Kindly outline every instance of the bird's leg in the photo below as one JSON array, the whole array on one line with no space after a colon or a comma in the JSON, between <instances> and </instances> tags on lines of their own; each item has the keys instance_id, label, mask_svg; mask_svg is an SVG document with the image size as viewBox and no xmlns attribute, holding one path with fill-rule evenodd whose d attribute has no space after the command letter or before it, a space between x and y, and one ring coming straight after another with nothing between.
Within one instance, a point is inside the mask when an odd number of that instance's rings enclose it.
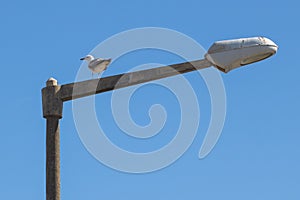
<instances>
[{"instance_id":1,"label":"bird's leg","mask_svg":"<svg viewBox=\"0 0 300 200\"><path fill-rule=\"evenodd\" d=\"M93 77L93 71L92 73L92 79Z\"/></svg>"}]
</instances>

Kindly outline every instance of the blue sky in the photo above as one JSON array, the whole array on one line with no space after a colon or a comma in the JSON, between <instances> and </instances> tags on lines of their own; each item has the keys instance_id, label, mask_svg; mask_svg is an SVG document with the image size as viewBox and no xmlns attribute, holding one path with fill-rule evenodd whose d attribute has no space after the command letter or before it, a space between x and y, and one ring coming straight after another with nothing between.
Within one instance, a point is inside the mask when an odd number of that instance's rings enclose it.
<instances>
[{"instance_id":1,"label":"blue sky","mask_svg":"<svg viewBox=\"0 0 300 200\"><path fill-rule=\"evenodd\" d=\"M227 115L222 135L212 152L202 160L198 160L198 152L210 119L210 107L209 94L202 79L192 73L184 76L196 90L201 103L201 123L194 142L181 158L167 168L147 174L132 174L116 171L100 163L86 150L77 133L72 113L72 106L70 102L64 104L64 116L61 122L61 199L68 199L183 199L273 199L299 199L300 177L300 153L299 102L300 98L298 52L300 30L298 26L299 12L299 3L295 1L207 1L100 1L39 1L6 1L1 3L0 14L1 29L0 50L2 64L1 92L2 127L0 143L0 173L1 199L45 199L45 121L42 117L40 91L49 77L53 76L62 84L73 82L82 62L78 59L88 53L98 44L114 34L134 28L151 27L160 27L172 29L188 35L207 49L216 40L255 36L267 36L279 45L279 51L274 57L222 75L226 90L227 102ZM160 136L161 140L133 142L126 138L116 126L109 109L111 93L100 94L96 98L97 116L103 123L114 143L134 151L152 150L170 140L179 120L176 101L169 93L153 85L149 85L135 95L130 105L138 109L131 109L133 118L138 124L145 125L150 121L147 114L150 105L161 102L171 114L170 120ZM126 72L132 67L146 63L176 63L179 58L156 51L141 51L124 56L105 72L105 76ZM132 144L136 144L136 148L130 149Z\"/></svg>"}]
</instances>

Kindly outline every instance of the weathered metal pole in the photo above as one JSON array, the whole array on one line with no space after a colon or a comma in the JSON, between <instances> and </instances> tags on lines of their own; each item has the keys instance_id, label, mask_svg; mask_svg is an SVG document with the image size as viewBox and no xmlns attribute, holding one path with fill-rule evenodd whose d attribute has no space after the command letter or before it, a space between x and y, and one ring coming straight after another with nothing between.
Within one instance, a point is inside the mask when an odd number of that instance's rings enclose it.
<instances>
[{"instance_id":1,"label":"weathered metal pole","mask_svg":"<svg viewBox=\"0 0 300 200\"><path fill-rule=\"evenodd\" d=\"M46 118L47 123L46 124L47 128L46 129L46 200L60 200L60 136L59 121L62 116L62 112L63 102L57 97L57 93L60 89L60 86L57 85L57 81L51 77L47 82L46 87L42 89L43 111L43 117Z\"/></svg>"},{"instance_id":2,"label":"weathered metal pole","mask_svg":"<svg viewBox=\"0 0 300 200\"><path fill-rule=\"evenodd\" d=\"M46 200L60 200L60 136L59 121L62 117L63 102L79 98L104 92L126 87L138 84L160 79L177 75L205 68L211 66L210 62L204 59L195 61L182 63L161 67L144 70L122 74L102 78L67 84L62 85L58 85L56 80L52 78L48 79L46 86L42 90L43 117L47 119L46 138Z\"/></svg>"}]
</instances>

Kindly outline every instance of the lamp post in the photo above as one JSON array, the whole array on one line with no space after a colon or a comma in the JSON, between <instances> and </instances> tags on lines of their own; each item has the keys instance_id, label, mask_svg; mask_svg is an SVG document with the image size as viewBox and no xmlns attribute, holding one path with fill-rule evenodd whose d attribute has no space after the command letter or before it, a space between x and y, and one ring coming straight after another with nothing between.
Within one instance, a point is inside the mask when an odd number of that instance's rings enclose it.
<instances>
[{"instance_id":1,"label":"lamp post","mask_svg":"<svg viewBox=\"0 0 300 200\"><path fill-rule=\"evenodd\" d=\"M56 80L52 78L47 80L46 85L42 90L42 95L43 117L46 118L46 200L60 200L60 136L59 121L62 117L63 102L91 95L126 87L155 80L177 75L209 67L214 66L223 72L227 72L238 67L252 63L266 58L276 53L278 46L273 42L267 38L259 37L253 38L245 38L234 40L219 41L214 43L209 49L204 59L190 62L186 62L167 66L144 70L107 77L62 85L58 85Z\"/></svg>"}]
</instances>

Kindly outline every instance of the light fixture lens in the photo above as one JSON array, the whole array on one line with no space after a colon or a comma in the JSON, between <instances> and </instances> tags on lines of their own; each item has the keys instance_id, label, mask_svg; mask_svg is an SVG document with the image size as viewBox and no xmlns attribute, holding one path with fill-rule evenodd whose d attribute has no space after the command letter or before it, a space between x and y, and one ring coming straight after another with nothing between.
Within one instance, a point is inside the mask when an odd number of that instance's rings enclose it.
<instances>
[{"instance_id":1,"label":"light fixture lens","mask_svg":"<svg viewBox=\"0 0 300 200\"><path fill-rule=\"evenodd\" d=\"M270 52L263 54L259 54L255 56L252 56L241 61L241 64L242 66L245 65L260 61L269 57L273 55L275 53L271 53Z\"/></svg>"}]
</instances>

